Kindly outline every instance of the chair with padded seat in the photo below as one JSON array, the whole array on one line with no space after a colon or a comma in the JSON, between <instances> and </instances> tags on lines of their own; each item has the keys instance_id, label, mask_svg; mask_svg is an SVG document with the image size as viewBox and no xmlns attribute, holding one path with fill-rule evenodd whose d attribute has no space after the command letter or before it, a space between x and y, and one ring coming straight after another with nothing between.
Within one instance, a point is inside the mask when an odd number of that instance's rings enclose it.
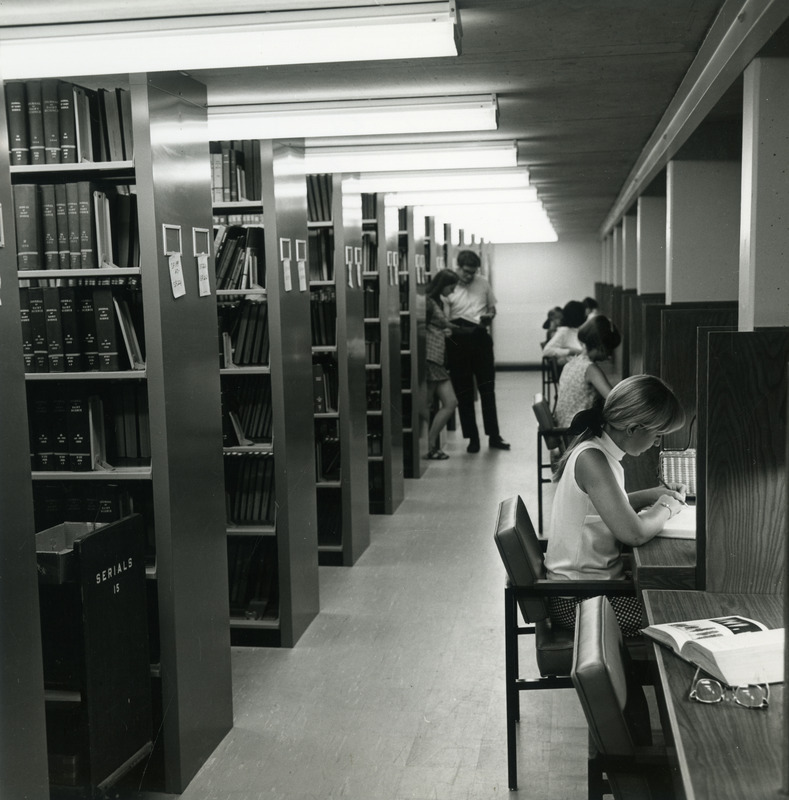
<instances>
[{"instance_id":1,"label":"chair with padded seat","mask_svg":"<svg viewBox=\"0 0 789 800\"><path fill-rule=\"evenodd\" d=\"M520 720L520 691L572 688L571 673L574 634L572 630L553 625L548 612L548 597L553 596L574 596L587 597L598 594L634 594L634 584L629 580L595 581L554 581L546 578L544 562L545 539L538 537L521 497L517 496L502 501L499 505L494 538L507 573L505 592L505 661L508 773L510 789L517 789L516 723ZM521 635L533 635L539 677L523 678L519 676L518 642ZM634 658L645 660L647 651L645 644L639 640L633 643ZM519 624L518 612L526 624Z\"/></svg>"},{"instance_id":2,"label":"chair with padded seat","mask_svg":"<svg viewBox=\"0 0 789 800\"><path fill-rule=\"evenodd\" d=\"M538 393L534 396L532 408L538 425L537 434L537 477L538 499L538 530L543 533L543 485L551 482L558 458L563 454L572 438L567 429L556 426L553 414L547 401L542 394Z\"/></svg>"},{"instance_id":3,"label":"chair with padded seat","mask_svg":"<svg viewBox=\"0 0 789 800\"><path fill-rule=\"evenodd\" d=\"M603 595L584 600L577 606L573 658L571 677L589 726L590 752L588 767L588 793L590 800L600 800L605 793L611 793L616 800L668 800L674 797L671 773L666 748L660 742L663 732L653 733L648 703L611 605Z\"/></svg>"}]
</instances>

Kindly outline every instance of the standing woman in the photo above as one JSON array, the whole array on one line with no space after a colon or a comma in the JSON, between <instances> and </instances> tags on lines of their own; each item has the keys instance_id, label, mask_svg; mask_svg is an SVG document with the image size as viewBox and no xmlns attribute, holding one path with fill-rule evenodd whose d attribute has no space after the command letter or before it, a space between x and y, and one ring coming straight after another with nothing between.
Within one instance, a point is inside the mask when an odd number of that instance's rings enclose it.
<instances>
[{"instance_id":1,"label":"standing woman","mask_svg":"<svg viewBox=\"0 0 789 800\"><path fill-rule=\"evenodd\" d=\"M440 434L457 407L458 403L446 366L446 337L457 328L447 319L442 306L442 299L452 292L459 280L457 273L451 270L443 269L436 273L425 288L426 300L426 376L428 393L427 408L431 406L436 395L441 404L432 421L428 434L429 451L426 457L431 460L445 460L450 457L440 449L439 440Z\"/></svg>"}]
</instances>

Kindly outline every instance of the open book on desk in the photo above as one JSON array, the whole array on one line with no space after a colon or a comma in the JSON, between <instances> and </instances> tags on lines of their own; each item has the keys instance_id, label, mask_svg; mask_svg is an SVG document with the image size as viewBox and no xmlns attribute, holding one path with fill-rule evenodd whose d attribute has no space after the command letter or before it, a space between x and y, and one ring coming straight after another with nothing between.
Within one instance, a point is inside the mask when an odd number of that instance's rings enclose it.
<instances>
[{"instance_id":1,"label":"open book on desk","mask_svg":"<svg viewBox=\"0 0 789 800\"><path fill-rule=\"evenodd\" d=\"M729 686L782 682L784 677L784 629L767 629L762 623L740 616L723 617L659 624L646 627L641 631L644 635L668 647L682 658L699 667L711 676Z\"/></svg>"},{"instance_id":2,"label":"open book on desk","mask_svg":"<svg viewBox=\"0 0 789 800\"><path fill-rule=\"evenodd\" d=\"M678 513L671 517L666 523L658 536L664 538L696 539L696 506L684 505Z\"/></svg>"}]
</instances>

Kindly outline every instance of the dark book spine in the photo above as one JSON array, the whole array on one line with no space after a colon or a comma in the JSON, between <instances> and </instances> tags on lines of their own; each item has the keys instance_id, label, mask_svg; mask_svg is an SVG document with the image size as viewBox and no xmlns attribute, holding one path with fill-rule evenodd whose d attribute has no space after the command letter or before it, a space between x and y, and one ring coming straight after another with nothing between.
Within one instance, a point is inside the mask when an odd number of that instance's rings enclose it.
<instances>
[{"instance_id":1,"label":"dark book spine","mask_svg":"<svg viewBox=\"0 0 789 800\"><path fill-rule=\"evenodd\" d=\"M42 111L45 148L45 160L46 164L60 163L61 159L60 128L59 117L60 117L58 91L58 81L54 79L44 79L42 83Z\"/></svg>"},{"instance_id":2,"label":"dark book spine","mask_svg":"<svg viewBox=\"0 0 789 800\"><path fill-rule=\"evenodd\" d=\"M110 161L123 161L123 144L118 103L114 90L99 89L99 95L100 103L103 111L107 152Z\"/></svg>"},{"instance_id":3,"label":"dark book spine","mask_svg":"<svg viewBox=\"0 0 789 800\"><path fill-rule=\"evenodd\" d=\"M39 396L32 399L31 411L32 433L31 440L33 469L40 471L55 470L53 430L50 403L46 397Z\"/></svg>"},{"instance_id":4,"label":"dark book spine","mask_svg":"<svg viewBox=\"0 0 789 800\"><path fill-rule=\"evenodd\" d=\"M5 91L8 117L7 121L9 138L10 158L11 165L24 165L29 163L29 141L28 122L25 83L20 81L10 81L5 84Z\"/></svg>"},{"instance_id":5,"label":"dark book spine","mask_svg":"<svg viewBox=\"0 0 789 800\"><path fill-rule=\"evenodd\" d=\"M28 80L26 84L27 114L28 118L29 148L29 164L46 164L45 151L45 142L43 124L42 87L40 80Z\"/></svg>"},{"instance_id":6,"label":"dark book spine","mask_svg":"<svg viewBox=\"0 0 789 800\"><path fill-rule=\"evenodd\" d=\"M69 466L70 471L90 471L91 467L90 436L90 422L87 398L83 396L76 396L67 399L67 410Z\"/></svg>"},{"instance_id":7,"label":"dark book spine","mask_svg":"<svg viewBox=\"0 0 789 800\"><path fill-rule=\"evenodd\" d=\"M93 289L89 287L78 288L77 301L78 299L77 313L81 350L84 370L93 371L99 370L99 364L97 344L95 313L93 299Z\"/></svg>"},{"instance_id":8,"label":"dark book spine","mask_svg":"<svg viewBox=\"0 0 789 800\"><path fill-rule=\"evenodd\" d=\"M30 311L29 288L25 287L19 288L20 300L20 315L25 372L36 372L35 363L33 341L33 333L30 318Z\"/></svg>"},{"instance_id":9,"label":"dark book spine","mask_svg":"<svg viewBox=\"0 0 789 800\"><path fill-rule=\"evenodd\" d=\"M50 401L51 418L52 426L51 431L53 443L53 468L57 470L69 470L68 414L68 404L65 398L57 396L53 396Z\"/></svg>"},{"instance_id":10,"label":"dark book spine","mask_svg":"<svg viewBox=\"0 0 789 800\"><path fill-rule=\"evenodd\" d=\"M41 222L43 265L45 269L59 269L59 262L57 214L55 188L54 184L44 184L39 187Z\"/></svg>"},{"instance_id":11,"label":"dark book spine","mask_svg":"<svg viewBox=\"0 0 789 800\"><path fill-rule=\"evenodd\" d=\"M73 84L61 81L58 85L58 101L61 159L61 163L77 163L76 128L76 119L74 103L74 93Z\"/></svg>"},{"instance_id":12,"label":"dark book spine","mask_svg":"<svg viewBox=\"0 0 789 800\"><path fill-rule=\"evenodd\" d=\"M77 314L76 290L71 287L60 287L60 297L61 319L65 367L65 372L77 372L84 370Z\"/></svg>"},{"instance_id":13,"label":"dark book spine","mask_svg":"<svg viewBox=\"0 0 789 800\"><path fill-rule=\"evenodd\" d=\"M131 95L128 89L117 88L116 91L121 127L123 157L125 160L132 161L134 156L134 149L132 119Z\"/></svg>"},{"instance_id":14,"label":"dark book spine","mask_svg":"<svg viewBox=\"0 0 789 800\"><path fill-rule=\"evenodd\" d=\"M57 230L58 267L61 269L68 269L70 265L68 218L66 190L66 184L55 184L55 210Z\"/></svg>"},{"instance_id":15,"label":"dark book spine","mask_svg":"<svg viewBox=\"0 0 789 800\"><path fill-rule=\"evenodd\" d=\"M60 293L58 287L43 287L43 291L49 372L65 372L65 358L61 320Z\"/></svg>"},{"instance_id":16,"label":"dark book spine","mask_svg":"<svg viewBox=\"0 0 789 800\"><path fill-rule=\"evenodd\" d=\"M38 187L34 184L19 184L13 187L17 244L17 265L19 270L33 270L42 268L42 263L40 217L40 209Z\"/></svg>"},{"instance_id":17,"label":"dark book spine","mask_svg":"<svg viewBox=\"0 0 789 800\"><path fill-rule=\"evenodd\" d=\"M79 181L77 186L81 265L83 269L98 267L97 258L96 235L95 217L93 203L93 188L89 181Z\"/></svg>"},{"instance_id":18,"label":"dark book spine","mask_svg":"<svg viewBox=\"0 0 789 800\"><path fill-rule=\"evenodd\" d=\"M97 288L92 291L96 324L96 337L99 365L99 369L103 371L115 371L120 369L118 346L117 324L111 289Z\"/></svg>"},{"instance_id":19,"label":"dark book spine","mask_svg":"<svg viewBox=\"0 0 789 800\"><path fill-rule=\"evenodd\" d=\"M30 318L33 346L34 372L49 372L46 324L43 291L42 287L29 287L28 292Z\"/></svg>"},{"instance_id":20,"label":"dark book spine","mask_svg":"<svg viewBox=\"0 0 789 800\"><path fill-rule=\"evenodd\" d=\"M79 205L78 189L76 183L66 183L66 203L68 230L69 269L79 269L81 265L80 230Z\"/></svg>"}]
</instances>

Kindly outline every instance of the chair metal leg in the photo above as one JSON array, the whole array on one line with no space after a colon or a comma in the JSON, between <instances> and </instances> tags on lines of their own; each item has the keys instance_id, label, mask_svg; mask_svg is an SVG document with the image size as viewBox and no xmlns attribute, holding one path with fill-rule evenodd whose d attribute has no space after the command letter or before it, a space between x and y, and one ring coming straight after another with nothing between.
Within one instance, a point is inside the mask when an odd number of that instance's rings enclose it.
<instances>
[{"instance_id":1,"label":"chair metal leg","mask_svg":"<svg viewBox=\"0 0 789 800\"><path fill-rule=\"evenodd\" d=\"M507 733L508 781L510 790L517 790L517 772L516 724L519 719L519 691L517 687L518 669L518 640L517 605L515 594L510 587L505 587L505 662Z\"/></svg>"},{"instance_id":2,"label":"chair metal leg","mask_svg":"<svg viewBox=\"0 0 789 800\"><path fill-rule=\"evenodd\" d=\"M538 532L543 533L543 496L542 491L543 483L542 438L538 431L537 440L537 472L538 494Z\"/></svg>"}]
</instances>

